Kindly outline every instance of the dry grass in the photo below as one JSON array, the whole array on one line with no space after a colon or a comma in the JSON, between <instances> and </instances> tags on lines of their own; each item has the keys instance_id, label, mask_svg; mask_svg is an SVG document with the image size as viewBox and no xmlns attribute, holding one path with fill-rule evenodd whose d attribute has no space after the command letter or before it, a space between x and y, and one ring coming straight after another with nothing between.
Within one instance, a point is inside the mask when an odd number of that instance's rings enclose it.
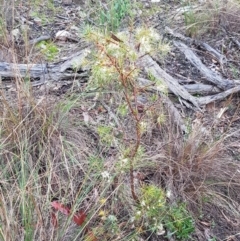
<instances>
[{"instance_id":1,"label":"dry grass","mask_svg":"<svg viewBox=\"0 0 240 241\"><path fill-rule=\"evenodd\" d=\"M56 200L71 207L75 210L84 209L88 216L84 226L91 230L98 239L109 240L131 240L135 237L150 235L147 231L137 231L140 227L134 227L131 221L136 212L136 205L131 195L130 190L127 164L123 165L121 160L122 145L109 146L101 141L96 129L99 124L87 126L82 118L76 118L76 110L85 98L81 97L72 101L68 100L56 105L46 97L37 102L33 97L22 100L21 108L18 100L10 105L7 100L1 103L1 179L1 206L0 211L1 227L0 232L2 240L42 240L46 239L57 240L77 240L84 235L84 231L73 223L70 219L59 213L58 218L59 222L57 229L51 222L51 201ZM209 129L200 125L193 125L191 130L185 138L178 134L177 130L165 113L166 122L160 126L149 117L149 127L141 141L144 151L135 164L135 172L136 190L139 196L141 188L144 183L152 184L168 192L168 203L185 202L189 211L194 215L196 225L203 220L198 218L206 213L209 208L219 208L226 217L222 216L221 220L235 220L239 219L238 209L239 199L239 164L223 154L227 146L224 146L225 136L216 141ZM125 127L125 138L129 140L133 133L128 129L131 125L131 118L118 119ZM101 112L99 118L108 120L108 112ZM157 116L165 110L161 108L154 112ZM107 222L109 217L114 217L114 223ZM93 106L91 102L85 100L85 105ZM157 238L156 234L151 234L152 239ZM213 213L213 219L220 218ZM103 176L104 171L110 176ZM116 139L115 143L121 141Z\"/></svg>"},{"instance_id":2,"label":"dry grass","mask_svg":"<svg viewBox=\"0 0 240 241\"><path fill-rule=\"evenodd\" d=\"M2 229L2 236L3 240L16 240L16 237L22 238L23 236L27 240L34 240L39 236L39 240L43 240L43 235L47 235L43 227L48 227L48 218L43 216L46 211L49 212L49 204L54 198L65 197L65 202L71 202L75 199L81 180L79 173L82 169L81 166L85 164L79 160L86 160L87 148L83 137L80 131L70 138L68 127L64 125L58 113L58 109L47 101L42 99L36 104L32 99L22 98L22 103L19 101L9 106L6 102L1 104L1 163L2 167L1 178L1 196L2 202L6 204L1 206L2 220L3 224Z\"/></svg>"},{"instance_id":3,"label":"dry grass","mask_svg":"<svg viewBox=\"0 0 240 241\"><path fill-rule=\"evenodd\" d=\"M189 1L189 10L184 13L185 18L186 30L188 34L194 37L200 37L204 34L218 34L223 31L223 29L228 31L229 33L237 35L240 31L239 21L240 19L240 5L239 1L235 0L226 1L212 0L210 1L205 1L200 4L197 8L195 1ZM195 5L195 8L191 7Z\"/></svg>"}]
</instances>

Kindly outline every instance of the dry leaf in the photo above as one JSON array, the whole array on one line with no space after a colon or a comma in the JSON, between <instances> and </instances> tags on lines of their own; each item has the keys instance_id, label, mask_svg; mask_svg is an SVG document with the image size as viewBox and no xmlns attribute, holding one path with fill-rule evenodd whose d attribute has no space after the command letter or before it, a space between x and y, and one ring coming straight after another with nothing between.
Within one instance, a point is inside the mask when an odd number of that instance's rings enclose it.
<instances>
[{"instance_id":1,"label":"dry leaf","mask_svg":"<svg viewBox=\"0 0 240 241\"><path fill-rule=\"evenodd\" d=\"M71 215L71 210L69 208L62 204L56 201L52 201L54 202L51 202L52 207L64 214L68 216ZM82 225L86 218L86 215L84 211L81 210L79 211L73 215L73 220L78 226ZM51 213L52 223L57 225L57 221L56 216L54 213Z\"/></svg>"},{"instance_id":2,"label":"dry leaf","mask_svg":"<svg viewBox=\"0 0 240 241\"><path fill-rule=\"evenodd\" d=\"M54 228L57 228L58 226L58 221L56 216L55 213L51 212L51 222Z\"/></svg>"},{"instance_id":3,"label":"dry leaf","mask_svg":"<svg viewBox=\"0 0 240 241\"><path fill-rule=\"evenodd\" d=\"M51 203L52 207L64 214L68 216L69 214L70 216L70 209L64 205L59 203L60 202L54 201L52 202Z\"/></svg>"},{"instance_id":4,"label":"dry leaf","mask_svg":"<svg viewBox=\"0 0 240 241\"><path fill-rule=\"evenodd\" d=\"M80 211L75 214L74 213L73 220L77 225L81 226L84 222L86 218L86 215L84 211L80 210Z\"/></svg>"}]
</instances>

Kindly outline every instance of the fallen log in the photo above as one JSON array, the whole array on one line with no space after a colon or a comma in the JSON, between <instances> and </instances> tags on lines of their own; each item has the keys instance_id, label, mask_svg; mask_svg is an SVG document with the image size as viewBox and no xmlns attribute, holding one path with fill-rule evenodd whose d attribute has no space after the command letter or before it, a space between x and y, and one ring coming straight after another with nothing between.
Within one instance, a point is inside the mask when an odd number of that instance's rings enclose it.
<instances>
[{"instance_id":1,"label":"fallen log","mask_svg":"<svg viewBox=\"0 0 240 241\"><path fill-rule=\"evenodd\" d=\"M226 79L223 79L219 74L214 72L205 66L200 59L188 46L183 43L179 41L173 41L174 45L180 50L191 63L193 65L197 68L204 77L206 77L207 81L212 83L221 89L226 90L231 88L234 87L234 82Z\"/></svg>"},{"instance_id":2,"label":"fallen log","mask_svg":"<svg viewBox=\"0 0 240 241\"><path fill-rule=\"evenodd\" d=\"M203 97L198 98L197 100L199 104L200 105L204 105L208 104L212 102L221 100L227 97L240 91L240 85L238 86L237 86L233 88L227 90L215 95Z\"/></svg>"},{"instance_id":3,"label":"fallen log","mask_svg":"<svg viewBox=\"0 0 240 241\"><path fill-rule=\"evenodd\" d=\"M11 78L15 78L30 79L33 81L37 80L43 83L49 81L59 81L80 78L82 78L88 75L87 71L82 68L82 63L88 53L88 49L85 49L80 51L64 61L56 63L48 64L19 64L3 62L0 63L0 75L2 80Z\"/></svg>"},{"instance_id":4,"label":"fallen log","mask_svg":"<svg viewBox=\"0 0 240 241\"><path fill-rule=\"evenodd\" d=\"M145 55L140 59L139 63L140 67L144 68L144 69L146 73L150 73L155 78L163 81L171 92L175 94L177 97L182 98L187 107L191 108L191 106L186 102L190 102L191 104L199 109L199 106L197 101L196 98L189 94L184 87L179 84L177 80L176 80L162 69L149 55Z\"/></svg>"},{"instance_id":5,"label":"fallen log","mask_svg":"<svg viewBox=\"0 0 240 241\"><path fill-rule=\"evenodd\" d=\"M199 84L186 84L182 85L190 94L203 95L216 94L221 92L221 90L215 86L198 83ZM150 86L152 86L150 85L154 83L150 81L143 78L138 78L138 82L140 82L140 85L144 87ZM151 90L152 88L155 92L155 88L154 87L150 87ZM168 89L168 93L172 93L170 89Z\"/></svg>"},{"instance_id":6,"label":"fallen log","mask_svg":"<svg viewBox=\"0 0 240 241\"><path fill-rule=\"evenodd\" d=\"M200 84L193 84L183 85L183 86L190 94L203 95L215 94L220 92L222 91L218 88L214 86L210 85L203 84L199 83Z\"/></svg>"},{"instance_id":7,"label":"fallen log","mask_svg":"<svg viewBox=\"0 0 240 241\"><path fill-rule=\"evenodd\" d=\"M208 44L198 40L187 37L179 33L174 32L171 28L167 27L166 26L165 30L167 33L178 39L179 39L184 42L188 44L191 44L196 46L207 51L211 56L219 62L221 66L228 61L225 55L222 54L213 48Z\"/></svg>"}]
</instances>

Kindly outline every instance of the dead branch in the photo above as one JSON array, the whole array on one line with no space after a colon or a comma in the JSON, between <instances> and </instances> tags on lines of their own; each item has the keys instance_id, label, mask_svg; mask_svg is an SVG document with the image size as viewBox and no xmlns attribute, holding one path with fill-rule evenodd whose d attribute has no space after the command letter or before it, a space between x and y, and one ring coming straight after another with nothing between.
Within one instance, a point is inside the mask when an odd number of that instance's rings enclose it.
<instances>
[{"instance_id":1,"label":"dead branch","mask_svg":"<svg viewBox=\"0 0 240 241\"><path fill-rule=\"evenodd\" d=\"M188 108L192 108L192 105L199 109L199 106L218 100L220 100L240 90L239 80L225 80L220 76L213 72L203 65L200 59L184 44L179 42L174 43L183 51L186 56L196 67L200 68L203 75L207 77L210 81L218 86L218 87L202 84L180 85L177 80L164 71L148 54L139 59L139 66L144 69L146 73L151 73L155 78L163 81L169 89L169 92L174 94L179 98L180 102L184 103ZM17 64L4 62L0 62L0 75L2 80L19 78L26 79L31 79L33 87L49 82L58 81L64 81L78 79L83 82L88 81L83 77L88 77L89 73L87 68L84 69L82 65L84 59L88 53L88 46L84 49L83 49L69 57L64 61L50 64ZM162 94L161 97L169 109L173 116L175 116L176 120L182 131L184 131L185 127L177 110L169 99ZM212 94L218 93L216 95L197 98L192 96L191 94L198 94L202 95L207 94ZM220 94L220 89L229 89L221 93ZM234 84L238 86L230 89Z\"/></svg>"},{"instance_id":2,"label":"dead branch","mask_svg":"<svg viewBox=\"0 0 240 241\"><path fill-rule=\"evenodd\" d=\"M219 100L221 100L225 98L230 95L231 95L240 91L240 85L238 86L237 86L233 88L227 90L218 94L210 96L202 97L198 98L197 100L200 106L201 105L205 105L212 102Z\"/></svg>"},{"instance_id":3,"label":"dead branch","mask_svg":"<svg viewBox=\"0 0 240 241\"><path fill-rule=\"evenodd\" d=\"M64 61L58 63L46 64L18 64L3 62L0 63L0 75L3 80L11 78L19 78L35 80L39 81L43 83L49 81L59 81L80 78L82 78L88 75L87 71L82 68L81 65L83 61L87 54L87 50L81 50L73 56Z\"/></svg>"},{"instance_id":4,"label":"dead branch","mask_svg":"<svg viewBox=\"0 0 240 241\"><path fill-rule=\"evenodd\" d=\"M214 84L219 88L225 90L234 87L234 82L226 79L223 79L219 74L212 71L204 65L200 59L188 46L183 43L179 41L174 41L174 45L180 50L191 63L191 64L195 66L207 80L208 81Z\"/></svg>"},{"instance_id":5,"label":"dead branch","mask_svg":"<svg viewBox=\"0 0 240 241\"><path fill-rule=\"evenodd\" d=\"M197 102L196 98L189 94L186 89L182 86L171 76L162 69L160 67L149 55L145 55L140 59L139 64L144 69L146 73L152 73L150 74L154 76L155 79L162 80L171 91L173 93L178 97L189 102L194 106L198 108L199 108L198 102ZM188 106L187 107L191 108L191 106L186 102L184 103Z\"/></svg>"},{"instance_id":6,"label":"dead branch","mask_svg":"<svg viewBox=\"0 0 240 241\"><path fill-rule=\"evenodd\" d=\"M222 65L228 61L226 57L226 56L223 55L206 43L202 42L198 40L187 37L179 33L174 32L173 30L168 27L166 27L165 30L166 32L174 37L179 39L188 44L192 44L200 48L205 50L215 59Z\"/></svg>"},{"instance_id":7,"label":"dead branch","mask_svg":"<svg viewBox=\"0 0 240 241\"><path fill-rule=\"evenodd\" d=\"M207 95L211 94L215 94L220 92L222 91L218 88L214 86L210 85L208 85L199 83L197 84L193 84L183 85L184 88L191 94Z\"/></svg>"}]
</instances>

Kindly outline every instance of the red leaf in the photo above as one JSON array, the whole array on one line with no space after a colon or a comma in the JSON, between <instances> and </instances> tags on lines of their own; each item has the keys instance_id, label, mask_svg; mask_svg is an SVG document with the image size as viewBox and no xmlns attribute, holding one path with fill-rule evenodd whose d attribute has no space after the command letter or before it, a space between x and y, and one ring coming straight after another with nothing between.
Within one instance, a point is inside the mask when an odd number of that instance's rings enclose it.
<instances>
[{"instance_id":1,"label":"red leaf","mask_svg":"<svg viewBox=\"0 0 240 241\"><path fill-rule=\"evenodd\" d=\"M55 213L51 212L51 222L55 229L56 228L58 227L58 221L56 216Z\"/></svg>"},{"instance_id":2,"label":"red leaf","mask_svg":"<svg viewBox=\"0 0 240 241\"><path fill-rule=\"evenodd\" d=\"M66 215L70 215L70 209L62 204L56 201L52 201L54 202L51 202L52 207L64 214Z\"/></svg>"},{"instance_id":3,"label":"red leaf","mask_svg":"<svg viewBox=\"0 0 240 241\"><path fill-rule=\"evenodd\" d=\"M68 216L71 214L71 210L66 206L56 201L52 201L54 202L51 202L52 207L64 214ZM78 226L79 224L79 226L83 224L86 218L86 215L84 211L78 211L80 212L76 212L73 216L73 220ZM50 214L52 215L52 219L56 220L54 222L55 224L57 221L55 214Z\"/></svg>"},{"instance_id":4,"label":"red leaf","mask_svg":"<svg viewBox=\"0 0 240 241\"><path fill-rule=\"evenodd\" d=\"M74 213L73 220L76 224L80 226L81 225L82 225L86 218L86 215L84 211L81 211L77 212L75 215Z\"/></svg>"}]
</instances>

